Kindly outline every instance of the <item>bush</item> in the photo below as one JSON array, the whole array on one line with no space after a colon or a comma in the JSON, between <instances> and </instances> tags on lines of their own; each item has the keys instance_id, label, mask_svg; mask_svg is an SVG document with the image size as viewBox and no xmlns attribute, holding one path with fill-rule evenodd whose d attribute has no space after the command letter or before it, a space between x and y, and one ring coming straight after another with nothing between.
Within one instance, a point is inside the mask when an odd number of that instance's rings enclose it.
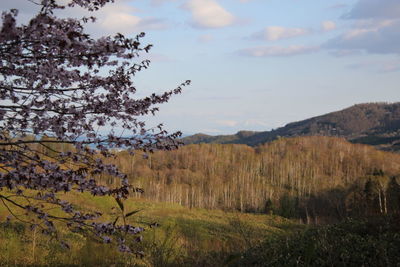
<instances>
[{"instance_id":1,"label":"bush","mask_svg":"<svg viewBox=\"0 0 400 267\"><path fill-rule=\"evenodd\" d=\"M382 217L360 220L349 219L339 224L315 228L311 228L301 233L291 235L285 238L271 239L266 241L261 245L246 252L241 259L234 263L233 266L399 266L400 260L400 225L398 224L399 218L393 217Z\"/></svg>"}]
</instances>

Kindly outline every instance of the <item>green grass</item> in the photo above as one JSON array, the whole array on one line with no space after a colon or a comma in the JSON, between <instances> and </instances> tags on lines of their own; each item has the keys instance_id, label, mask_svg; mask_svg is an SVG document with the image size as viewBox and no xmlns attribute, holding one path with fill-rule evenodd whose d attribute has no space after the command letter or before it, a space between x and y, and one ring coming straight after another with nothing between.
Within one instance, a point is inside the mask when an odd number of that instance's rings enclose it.
<instances>
[{"instance_id":1,"label":"green grass","mask_svg":"<svg viewBox=\"0 0 400 267\"><path fill-rule=\"evenodd\" d=\"M399 266L400 236L400 216L385 216L354 220L349 219L335 225L308 227L278 216L257 214L247 214L235 212L225 212L220 210L190 209L177 204L157 203L141 199L128 199L124 204L126 211L140 210L128 219L128 223L139 226L147 227L143 235L144 239L135 249L145 251L145 257L140 259L130 254L118 252L116 247L98 243L89 237L69 232L64 228L60 228L60 235L71 247L68 251L61 247L60 243L29 229L27 225L14 220L9 223L4 221L8 211L0 205L0 266L156 266L312 266ZM83 210L98 210L104 213L104 219L110 221L116 216L118 203L111 197L93 197L88 194L73 194L61 195ZM157 221L161 227L150 229L147 225Z\"/></svg>"},{"instance_id":2,"label":"green grass","mask_svg":"<svg viewBox=\"0 0 400 267\"><path fill-rule=\"evenodd\" d=\"M118 252L116 248L105 244L99 244L88 237L68 232L65 228L60 228L60 232L63 237L71 246L70 250L64 250L58 242L29 229L27 225L14 221L4 224L8 211L0 205L0 233L0 266L108 266L112 265L119 266L222 266L237 259L238 255L249 249L258 245L267 238L280 238L305 227L278 216L254 214L244 214L236 212L226 212L219 210L193 209L186 208L177 204L165 203L156 203L140 199L129 199L124 202L126 212L140 210L134 215L128 218L128 222L134 225L147 227L143 235L145 240L138 245L138 249L143 249L145 256L142 260L128 254ZM110 197L93 197L88 194L69 193L61 196L83 210L93 211L98 210L103 213L103 219L112 221L118 211L116 201ZM153 222L159 223L160 227L151 229L146 226Z\"/></svg>"}]
</instances>

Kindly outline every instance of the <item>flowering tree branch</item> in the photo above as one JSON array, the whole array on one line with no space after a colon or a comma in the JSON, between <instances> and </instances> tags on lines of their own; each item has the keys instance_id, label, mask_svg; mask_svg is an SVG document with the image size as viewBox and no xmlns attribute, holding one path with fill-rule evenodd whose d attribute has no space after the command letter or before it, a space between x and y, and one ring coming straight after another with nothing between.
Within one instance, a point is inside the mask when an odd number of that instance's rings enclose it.
<instances>
[{"instance_id":1,"label":"flowering tree branch","mask_svg":"<svg viewBox=\"0 0 400 267\"><path fill-rule=\"evenodd\" d=\"M128 225L125 220L127 214L123 211L124 224L94 222L101 214L85 214L75 210L71 204L58 198L57 193L70 191L89 192L93 195L112 196L120 201L128 196L129 192L142 190L130 186L126 176L113 165L106 164L102 159L114 156L113 149L123 148L133 152L140 149L146 152L161 149L175 149L178 145L176 138L180 136L180 132L170 134L160 125L148 130L140 117L158 112L157 105L167 102L171 96L181 93L182 87L188 85L190 81L185 82L173 90L140 98L135 97L136 89L133 79L136 74L150 65L148 60L136 62L139 54L150 51L151 45L142 46L143 32L133 38L128 38L121 34L94 39L84 31L84 25L96 18L62 19L54 15L55 10L79 6L91 11L97 10L113 0L71 0L64 5L59 4L54 0L33 1L41 10L25 25L16 25L18 11L14 9L3 13L0 35L0 191L15 192L14 198L0 193L0 199L7 208L11 205L35 215L42 222L33 224L42 227L44 233L57 234L54 220L64 221L71 230L88 229L106 242L111 242L111 236L121 231L125 233L117 239L122 251L131 251L125 240L126 234L138 235L144 229ZM110 188L98 184L95 177L101 173L121 178L120 187ZM58 217L46 212L44 204L61 208L67 216ZM37 192L34 197L26 193L27 189ZM63 149L56 148L57 143L65 145ZM16 195L24 199L24 205Z\"/></svg>"}]
</instances>

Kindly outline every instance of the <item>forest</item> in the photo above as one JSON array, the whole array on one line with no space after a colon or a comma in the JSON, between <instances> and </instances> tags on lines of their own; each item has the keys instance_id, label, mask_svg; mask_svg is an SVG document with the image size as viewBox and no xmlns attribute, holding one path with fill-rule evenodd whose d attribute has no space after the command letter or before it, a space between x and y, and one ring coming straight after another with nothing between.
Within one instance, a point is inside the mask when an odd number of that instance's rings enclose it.
<instances>
[{"instance_id":1,"label":"forest","mask_svg":"<svg viewBox=\"0 0 400 267\"><path fill-rule=\"evenodd\" d=\"M394 213L399 212L400 188L399 183L400 175L400 155L376 150L369 146L350 143L340 138L316 136L312 137L282 138L276 141L255 148L244 145L226 144L208 144L188 145L174 151L159 151L149 155L148 159L130 155L122 150L112 162L117 164L128 176L131 183L145 190L143 194L138 193L138 197L160 202L171 202L192 208L219 209L244 212L275 214L290 218L297 218L306 223L332 222L348 217ZM108 185L118 182L111 177L101 176L99 180Z\"/></svg>"}]
</instances>

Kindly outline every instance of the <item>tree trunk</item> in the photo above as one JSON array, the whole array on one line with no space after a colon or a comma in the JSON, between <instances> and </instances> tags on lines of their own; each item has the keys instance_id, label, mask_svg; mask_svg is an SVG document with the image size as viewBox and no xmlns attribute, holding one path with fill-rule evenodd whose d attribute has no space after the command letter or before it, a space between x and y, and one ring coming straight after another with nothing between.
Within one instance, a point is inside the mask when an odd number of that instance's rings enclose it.
<instances>
[{"instance_id":1,"label":"tree trunk","mask_svg":"<svg viewBox=\"0 0 400 267\"><path fill-rule=\"evenodd\" d=\"M381 190L378 191L379 203L380 213L382 214L383 213L382 202Z\"/></svg>"}]
</instances>

